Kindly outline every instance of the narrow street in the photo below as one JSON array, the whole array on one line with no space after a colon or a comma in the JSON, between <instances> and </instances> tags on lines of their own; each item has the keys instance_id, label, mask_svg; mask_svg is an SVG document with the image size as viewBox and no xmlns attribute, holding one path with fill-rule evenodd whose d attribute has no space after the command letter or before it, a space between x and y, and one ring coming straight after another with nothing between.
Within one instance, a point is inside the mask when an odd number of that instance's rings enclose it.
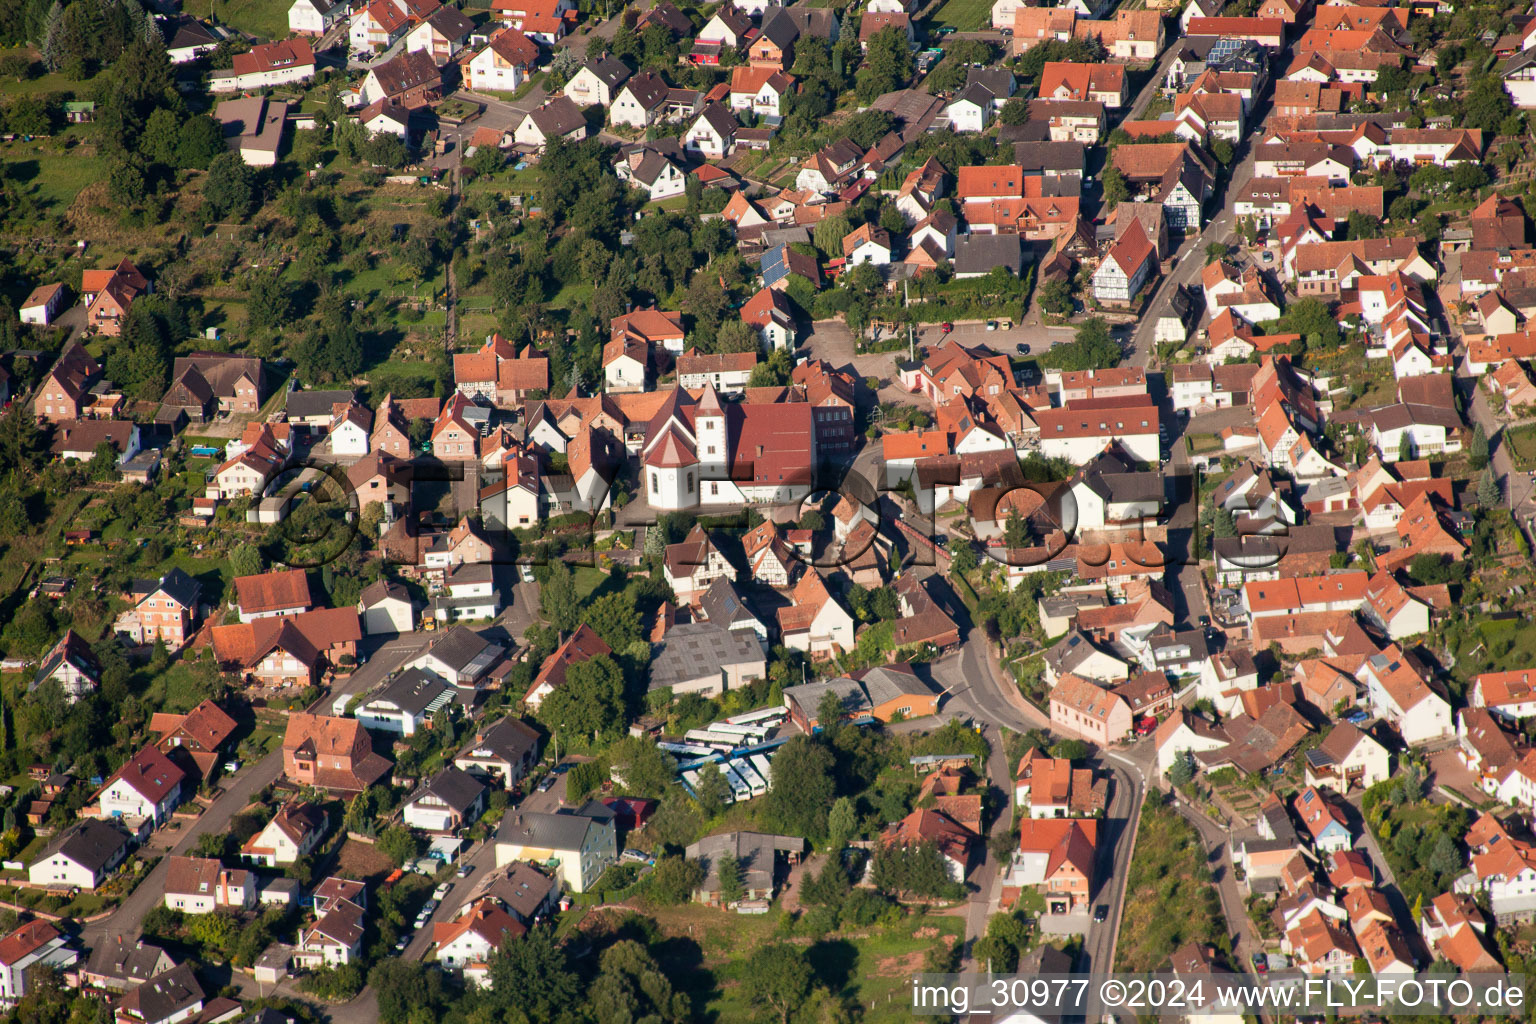
<instances>
[{"instance_id":1,"label":"narrow street","mask_svg":"<svg viewBox=\"0 0 1536 1024\"><path fill-rule=\"evenodd\" d=\"M259 792L278 778L284 765L280 746L260 761L246 766L229 781L220 796L195 820L182 826L183 832L179 840L110 916L87 925L81 933L82 943L92 950L116 937L133 938L140 934L144 916L162 900L170 856L189 855L202 835L227 831L234 816L253 801ZM365 693L425 646L433 634L411 634L385 642L360 669L309 709L328 711L336 695Z\"/></svg>"},{"instance_id":2,"label":"narrow street","mask_svg":"<svg viewBox=\"0 0 1536 1024\"><path fill-rule=\"evenodd\" d=\"M1089 925L1079 966L1081 970L1108 970L1113 960L1128 866L1144 793L1143 768L1133 752L1107 753L1089 760L1094 767L1111 775L1110 803L1101 822L1094 906L1107 906L1106 921ZM1011 801L1012 766L991 767L1001 753L995 731L998 726L1018 732L1050 728L1049 717L1025 701L980 630L972 629L960 651L933 665L934 678L949 694L951 706L965 711L987 726L987 737L994 746L988 772L1002 772L1006 793ZM990 885L976 894L968 911L965 965L972 966L969 953L975 939L985 932L986 918L997 911L1001 887L990 882L997 877L998 864L988 873L985 864L972 878Z\"/></svg>"}]
</instances>

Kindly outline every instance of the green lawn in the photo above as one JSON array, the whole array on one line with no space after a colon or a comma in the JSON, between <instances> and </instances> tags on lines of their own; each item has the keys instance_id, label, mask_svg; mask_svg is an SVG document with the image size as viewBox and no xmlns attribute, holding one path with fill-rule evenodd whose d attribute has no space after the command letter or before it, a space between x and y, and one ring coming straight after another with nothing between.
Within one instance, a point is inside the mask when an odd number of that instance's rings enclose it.
<instances>
[{"instance_id":1,"label":"green lawn","mask_svg":"<svg viewBox=\"0 0 1536 1024\"><path fill-rule=\"evenodd\" d=\"M288 0L189 0L182 6L185 12L204 19L211 14L216 14L221 24L225 24L257 36L273 39L278 39L288 36L288 10L291 4Z\"/></svg>"},{"instance_id":2,"label":"green lawn","mask_svg":"<svg viewBox=\"0 0 1536 1024\"><path fill-rule=\"evenodd\" d=\"M8 180L20 191L31 194L38 202L62 212L72 204L81 190L104 177L106 168L103 159L77 152L57 153L35 143L16 142L0 147L0 162L5 162Z\"/></svg>"},{"instance_id":3,"label":"green lawn","mask_svg":"<svg viewBox=\"0 0 1536 1024\"><path fill-rule=\"evenodd\" d=\"M1522 469L1536 468L1536 423L1506 429L1503 435L1503 439L1517 468Z\"/></svg>"},{"instance_id":4,"label":"green lawn","mask_svg":"<svg viewBox=\"0 0 1536 1024\"><path fill-rule=\"evenodd\" d=\"M588 566L576 568L573 574L575 588L578 598L584 600L598 587L608 580L608 574L598 569Z\"/></svg>"},{"instance_id":5,"label":"green lawn","mask_svg":"<svg viewBox=\"0 0 1536 1024\"><path fill-rule=\"evenodd\" d=\"M953 27L957 31L979 31L989 27L991 4L986 0L948 0L935 14L931 21L931 28Z\"/></svg>"},{"instance_id":6,"label":"green lawn","mask_svg":"<svg viewBox=\"0 0 1536 1024\"><path fill-rule=\"evenodd\" d=\"M0 80L0 94L8 97L49 93L73 93L84 99L90 95L94 77L78 81L72 80L59 73L37 74L20 82L13 78ZM18 54L36 62L34 71L42 71L41 57L38 51L29 47L0 48L0 57Z\"/></svg>"}]
</instances>

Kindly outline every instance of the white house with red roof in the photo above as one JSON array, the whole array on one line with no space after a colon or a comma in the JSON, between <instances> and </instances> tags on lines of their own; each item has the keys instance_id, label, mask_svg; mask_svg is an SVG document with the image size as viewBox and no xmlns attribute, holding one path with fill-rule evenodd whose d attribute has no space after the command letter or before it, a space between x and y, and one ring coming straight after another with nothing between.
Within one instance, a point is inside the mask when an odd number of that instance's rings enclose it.
<instances>
[{"instance_id":1,"label":"white house with red roof","mask_svg":"<svg viewBox=\"0 0 1536 1024\"><path fill-rule=\"evenodd\" d=\"M1506 722L1517 722L1536 715L1536 671L1518 670L1483 673L1473 677L1468 703L1474 708L1485 708L1491 713Z\"/></svg>"},{"instance_id":2,"label":"white house with red roof","mask_svg":"<svg viewBox=\"0 0 1536 1024\"><path fill-rule=\"evenodd\" d=\"M317 65L313 50L308 40L300 37L254 46L249 52L234 55L232 67L227 71L215 71L210 76L209 88L211 92L235 92L261 89L307 81L315 75Z\"/></svg>"},{"instance_id":3,"label":"white house with red roof","mask_svg":"<svg viewBox=\"0 0 1536 1024\"><path fill-rule=\"evenodd\" d=\"M154 745L148 744L142 748L111 777L99 793L99 818L151 819L157 827L167 820L181 798L185 773Z\"/></svg>"},{"instance_id":4,"label":"white house with red roof","mask_svg":"<svg viewBox=\"0 0 1536 1024\"><path fill-rule=\"evenodd\" d=\"M473 907L468 913L454 921L434 924L433 933L437 962L446 968L463 972L466 981L478 985L486 985L489 959L509 940L526 934L527 928L495 904L487 901Z\"/></svg>"},{"instance_id":5,"label":"white house with red roof","mask_svg":"<svg viewBox=\"0 0 1536 1024\"><path fill-rule=\"evenodd\" d=\"M539 47L523 33L513 28L503 28L492 35L486 45L467 62L469 87L477 91L514 91L520 87L539 59Z\"/></svg>"},{"instance_id":6,"label":"white house with red roof","mask_svg":"<svg viewBox=\"0 0 1536 1024\"><path fill-rule=\"evenodd\" d=\"M349 42L354 50L385 49L391 46L402 37L412 22L402 4L397 4L395 0L373 0L354 14L349 26Z\"/></svg>"},{"instance_id":7,"label":"white house with red roof","mask_svg":"<svg viewBox=\"0 0 1536 1024\"><path fill-rule=\"evenodd\" d=\"M507 25L520 31L530 38L551 47L564 36L571 26L577 8L573 0L492 0L491 9L493 17Z\"/></svg>"}]
</instances>

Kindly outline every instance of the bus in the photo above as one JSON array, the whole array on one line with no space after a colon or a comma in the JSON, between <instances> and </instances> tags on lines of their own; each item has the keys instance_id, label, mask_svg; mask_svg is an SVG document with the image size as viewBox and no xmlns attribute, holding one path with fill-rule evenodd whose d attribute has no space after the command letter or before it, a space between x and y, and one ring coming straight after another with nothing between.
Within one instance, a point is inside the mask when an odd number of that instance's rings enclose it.
<instances>
[{"instance_id":1,"label":"bus","mask_svg":"<svg viewBox=\"0 0 1536 1024\"><path fill-rule=\"evenodd\" d=\"M736 725L766 724L771 723L776 719L781 720L787 717L788 711L786 704L763 709L730 717L726 720L729 724Z\"/></svg>"},{"instance_id":2,"label":"bus","mask_svg":"<svg viewBox=\"0 0 1536 1024\"><path fill-rule=\"evenodd\" d=\"M747 760L763 779L767 787L771 789L772 777L769 758L762 753L751 755Z\"/></svg>"}]
</instances>

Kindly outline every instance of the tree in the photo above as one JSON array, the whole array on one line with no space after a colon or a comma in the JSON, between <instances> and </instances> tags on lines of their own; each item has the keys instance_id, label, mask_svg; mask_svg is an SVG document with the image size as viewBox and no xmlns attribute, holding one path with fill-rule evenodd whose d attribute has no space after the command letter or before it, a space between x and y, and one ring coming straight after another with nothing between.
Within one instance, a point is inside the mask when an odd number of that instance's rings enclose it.
<instances>
[{"instance_id":1,"label":"tree","mask_svg":"<svg viewBox=\"0 0 1536 1024\"><path fill-rule=\"evenodd\" d=\"M627 648L636 640L641 639L640 626L640 615L633 590L626 590L609 593L591 602L586 611L584 621L615 651L621 651Z\"/></svg>"},{"instance_id":2,"label":"tree","mask_svg":"<svg viewBox=\"0 0 1536 1024\"><path fill-rule=\"evenodd\" d=\"M1058 278L1045 283L1038 292L1037 300L1042 310L1057 315L1070 315L1075 309L1072 288L1066 280Z\"/></svg>"},{"instance_id":3,"label":"tree","mask_svg":"<svg viewBox=\"0 0 1536 1024\"><path fill-rule=\"evenodd\" d=\"M237 153L226 151L213 159L209 166L203 189L204 202L214 219L230 219L242 222L251 211L255 194L253 173Z\"/></svg>"},{"instance_id":4,"label":"tree","mask_svg":"<svg viewBox=\"0 0 1536 1024\"><path fill-rule=\"evenodd\" d=\"M1494 133L1503 121L1513 110L1511 99L1504 87L1501 78L1495 74L1487 74L1477 78L1466 93L1463 105L1464 114L1459 123L1460 127L1472 128Z\"/></svg>"},{"instance_id":5,"label":"tree","mask_svg":"<svg viewBox=\"0 0 1536 1024\"><path fill-rule=\"evenodd\" d=\"M1211 153L1222 167L1230 165L1235 155L1234 147L1229 140L1222 138L1216 138L1211 144Z\"/></svg>"},{"instance_id":6,"label":"tree","mask_svg":"<svg viewBox=\"0 0 1536 1024\"><path fill-rule=\"evenodd\" d=\"M265 562L258 547L250 543L239 543L230 553L229 562L232 573L237 577L256 575L264 571Z\"/></svg>"},{"instance_id":7,"label":"tree","mask_svg":"<svg viewBox=\"0 0 1536 1024\"><path fill-rule=\"evenodd\" d=\"M1114 368L1122 357L1120 345L1112 338L1107 321L1095 315L1078 328L1072 342L1054 346L1049 353L1049 362L1055 367L1065 371Z\"/></svg>"},{"instance_id":8,"label":"tree","mask_svg":"<svg viewBox=\"0 0 1536 1024\"><path fill-rule=\"evenodd\" d=\"M1479 504L1484 508L1491 508L1497 506L1502 498L1502 492L1491 468L1486 468L1479 479L1477 494Z\"/></svg>"},{"instance_id":9,"label":"tree","mask_svg":"<svg viewBox=\"0 0 1536 1024\"><path fill-rule=\"evenodd\" d=\"M814 975L801 950L783 943L773 943L758 947L749 960L743 978L743 988L750 1002L769 1005L779 1014L780 1020L785 1024L810 994Z\"/></svg>"},{"instance_id":10,"label":"tree","mask_svg":"<svg viewBox=\"0 0 1536 1024\"><path fill-rule=\"evenodd\" d=\"M857 94L861 104L867 105L879 96L899 88L911 78L913 71L913 60L906 33L894 26L888 26L878 32L868 40L864 65L855 76Z\"/></svg>"},{"instance_id":11,"label":"tree","mask_svg":"<svg viewBox=\"0 0 1536 1024\"><path fill-rule=\"evenodd\" d=\"M1187 785L1194 779L1196 770L1193 758L1189 752L1185 751L1176 757L1168 772L1168 777L1171 784L1176 787L1182 787Z\"/></svg>"},{"instance_id":12,"label":"tree","mask_svg":"<svg viewBox=\"0 0 1536 1024\"><path fill-rule=\"evenodd\" d=\"M659 798L667 794L676 784L676 761L647 737L627 737L608 748L605 760L617 793Z\"/></svg>"},{"instance_id":13,"label":"tree","mask_svg":"<svg viewBox=\"0 0 1536 1024\"><path fill-rule=\"evenodd\" d=\"M1029 101L1023 95L1016 95L1006 100L999 113L999 121L1006 126L1019 126L1028 122L1030 114Z\"/></svg>"},{"instance_id":14,"label":"tree","mask_svg":"<svg viewBox=\"0 0 1536 1024\"><path fill-rule=\"evenodd\" d=\"M616 662L609 655L600 654L583 661L574 663L567 667L565 683L546 696L537 709L536 716L552 732L563 734L569 740L617 734L625 722L623 678Z\"/></svg>"},{"instance_id":15,"label":"tree","mask_svg":"<svg viewBox=\"0 0 1536 1024\"><path fill-rule=\"evenodd\" d=\"M396 867L402 867L420 854L420 842L411 830L401 825L395 825L386 830L378 839L376 846Z\"/></svg>"},{"instance_id":16,"label":"tree","mask_svg":"<svg viewBox=\"0 0 1536 1024\"><path fill-rule=\"evenodd\" d=\"M147 161L172 167L176 166L180 127L176 113L169 109L161 107L156 109L149 115L139 139L139 152Z\"/></svg>"},{"instance_id":17,"label":"tree","mask_svg":"<svg viewBox=\"0 0 1536 1024\"><path fill-rule=\"evenodd\" d=\"M219 123L209 116L201 114L190 117L181 124L178 136L176 159L177 166L184 169L207 169L216 157L228 152Z\"/></svg>"},{"instance_id":18,"label":"tree","mask_svg":"<svg viewBox=\"0 0 1536 1024\"><path fill-rule=\"evenodd\" d=\"M1472 469L1479 471L1483 469L1488 465L1490 458L1490 444L1485 428L1479 422L1475 427L1469 446L1469 463Z\"/></svg>"},{"instance_id":19,"label":"tree","mask_svg":"<svg viewBox=\"0 0 1536 1024\"><path fill-rule=\"evenodd\" d=\"M701 810L708 818L713 818L723 811L731 796L731 788L719 766L713 763L702 766L698 771L698 782L695 788L695 796Z\"/></svg>"},{"instance_id":20,"label":"tree","mask_svg":"<svg viewBox=\"0 0 1536 1024\"><path fill-rule=\"evenodd\" d=\"M1348 236L1350 240L1373 239L1381 237L1381 221L1375 216L1360 210L1350 212L1348 219Z\"/></svg>"},{"instance_id":21,"label":"tree","mask_svg":"<svg viewBox=\"0 0 1536 1024\"><path fill-rule=\"evenodd\" d=\"M652 872L651 884L647 890L647 899L661 905L675 905L687 902L695 891L702 887L706 876L705 870L699 862L675 855L660 857Z\"/></svg>"},{"instance_id":22,"label":"tree","mask_svg":"<svg viewBox=\"0 0 1536 1024\"><path fill-rule=\"evenodd\" d=\"M1215 508L1212 523L1212 532L1214 537L1218 539L1226 539L1238 536L1233 513L1224 506L1218 504Z\"/></svg>"},{"instance_id":23,"label":"tree","mask_svg":"<svg viewBox=\"0 0 1536 1024\"><path fill-rule=\"evenodd\" d=\"M1488 183L1488 176L1482 165L1464 162L1456 165L1451 174L1451 184L1457 190L1463 192L1472 192L1482 187Z\"/></svg>"},{"instance_id":24,"label":"tree","mask_svg":"<svg viewBox=\"0 0 1536 1024\"><path fill-rule=\"evenodd\" d=\"M803 836L815 840L826 836L828 812L837 793L834 775L835 759L825 746L808 737L793 737L771 761L772 787L762 799L761 819L770 827L785 833Z\"/></svg>"},{"instance_id":25,"label":"tree","mask_svg":"<svg viewBox=\"0 0 1536 1024\"><path fill-rule=\"evenodd\" d=\"M825 218L818 222L813 231L813 240L817 248L823 255L833 258L842 257L842 239L851 232L852 227L847 217L839 213Z\"/></svg>"},{"instance_id":26,"label":"tree","mask_svg":"<svg viewBox=\"0 0 1536 1024\"><path fill-rule=\"evenodd\" d=\"M1413 459L1414 455L1414 440L1413 435L1409 432L1405 431L1401 436L1396 457L1398 461L1408 461Z\"/></svg>"},{"instance_id":27,"label":"tree","mask_svg":"<svg viewBox=\"0 0 1536 1024\"><path fill-rule=\"evenodd\" d=\"M1105 168L1101 180L1103 201L1105 208L1111 209L1120 203L1129 200L1130 196L1129 189L1122 173L1115 165L1111 164Z\"/></svg>"},{"instance_id":28,"label":"tree","mask_svg":"<svg viewBox=\"0 0 1536 1024\"><path fill-rule=\"evenodd\" d=\"M286 323L290 316L290 302L288 288L274 269L254 273L247 293L247 324L253 330L259 332L275 331Z\"/></svg>"},{"instance_id":29,"label":"tree","mask_svg":"<svg viewBox=\"0 0 1536 1024\"><path fill-rule=\"evenodd\" d=\"M672 982L641 943L631 939L623 939L604 950L599 960L599 971L588 988L587 1007L593 1020L617 1022L644 1021L650 1024L681 1024L691 1018L691 1003L686 995L674 991Z\"/></svg>"},{"instance_id":30,"label":"tree","mask_svg":"<svg viewBox=\"0 0 1536 1024\"><path fill-rule=\"evenodd\" d=\"M849 797L839 797L833 804L828 816L828 828L829 846L835 851L843 848L856 832L858 825L857 811L853 802Z\"/></svg>"},{"instance_id":31,"label":"tree","mask_svg":"<svg viewBox=\"0 0 1536 1024\"><path fill-rule=\"evenodd\" d=\"M547 577L541 585L539 593L541 615L560 633L572 632L582 621L580 602L577 597L572 573L563 561L556 560L550 565Z\"/></svg>"},{"instance_id":32,"label":"tree","mask_svg":"<svg viewBox=\"0 0 1536 1024\"><path fill-rule=\"evenodd\" d=\"M375 992L378 1002L378 1020L383 1024L408 1024L416 1007L428 1011L442 1002L442 973L420 962L399 958L389 958L378 961L368 975L368 986Z\"/></svg>"},{"instance_id":33,"label":"tree","mask_svg":"<svg viewBox=\"0 0 1536 1024\"><path fill-rule=\"evenodd\" d=\"M500 950L491 957L489 967L490 992L487 1001L495 1013L488 1019L497 1020L556 1021L565 1020L573 1007L579 1004L582 990L580 979L571 968L564 946L556 939L552 925L535 926L524 936L504 942Z\"/></svg>"},{"instance_id":34,"label":"tree","mask_svg":"<svg viewBox=\"0 0 1536 1024\"><path fill-rule=\"evenodd\" d=\"M792 355L788 349L775 349L766 360L760 361L753 369L748 382L750 387L783 387L790 383L793 370Z\"/></svg>"},{"instance_id":35,"label":"tree","mask_svg":"<svg viewBox=\"0 0 1536 1024\"><path fill-rule=\"evenodd\" d=\"M841 727L845 709L843 698L834 690L828 689L821 697L816 710L816 726L829 742L834 742Z\"/></svg>"},{"instance_id":36,"label":"tree","mask_svg":"<svg viewBox=\"0 0 1536 1024\"><path fill-rule=\"evenodd\" d=\"M756 352L760 346L759 339L755 330L742 319L727 319L720 325L715 338L714 351L720 353L743 353Z\"/></svg>"},{"instance_id":37,"label":"tree","mask_svg":"<svg viewBox=\"0 0 1536 1024\"><path fill-rule=\"evenodd\" d=\"M734 855L729 853L721 853L717 867L720 898L722 904L730 905L739 902L745 894L740 860Z\"/></svg>"},{"instance_id":38,"label":"tree","mask_svg":"<svg viewBox=\"0 0 1536 1024\"><path fill-rule=\"evenodd\" d=\"M954 539L952 545L950 567L950 571L952 575L964 576L974 571L979 565L975 550L968 539L961 537Z\"/></svg>"},{"instance_id":39,"label":"tree","mask_svg":"<svg viewBox=\"0 0 1536 1024\"><path fill-rule=\"evenodd\" d=\"M1341 340L1338 324L1327 303L1315 297L1304 297L1290 304L1278 322L1282 331L1303 335L1308 348L1336 349Z\"/></svg>"},{"instance_id":40,"label":"tree","mask_svg":"<svg viewBox=\"0 0 1536 1024\"><path fill-rule=\"evenodd\" d=\"M1050 757L1070 761L1084 760L1089 754L1091 748L1082 740L1068 739L1057 742L1049 748Z\"/></svg>"}]
</instances>

